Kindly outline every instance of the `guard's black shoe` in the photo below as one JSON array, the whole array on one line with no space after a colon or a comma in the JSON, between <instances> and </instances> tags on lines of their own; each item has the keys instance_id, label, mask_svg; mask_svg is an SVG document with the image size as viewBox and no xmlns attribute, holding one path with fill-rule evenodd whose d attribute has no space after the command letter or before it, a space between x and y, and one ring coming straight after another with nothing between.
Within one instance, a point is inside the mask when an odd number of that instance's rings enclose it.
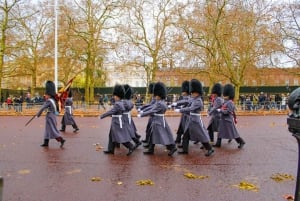
<instances>
[{"instance_id":1,"label":"guard's black shoe","mask_svg":"<svg viewBox=\"0 0 300 201\"><path fill-rule=\"evenodd\" d=\"M65 132L65 129L61 129L58 131Z\"/></svg>"},{"instance_id":2,"label":"guard's black shoe","mask_svg":"<svg viewBox=\"0 0 300 201\"><path fill-rule=\"evenodd\" d=\"M200 141L195 141L194 144L198 144L199 142Z\"/></svg>"},{"instance_id":3,"label":"guard's black shoe","mask_svg":"<svg viewBox=\"0 0 300 201\"><path fill-rule=\"evenodd\" d=\"M241 149L242 149L245 144L245 142L242 142L241 144L240 142L238 148Z\"/></svg>"},{"instance_id":4,"label":"guard's black shoe","mask_svg":"<svg viewBox=\"0 0 300 201\"><path fill-rule=\"evenodd\" d=\"M152 151L148 150L148 151L143 152L143 154L148 155L153 155L154 153L154 151Z\"/></svg>"},{"instance_id":5,"label":"guard's black shoe","mask_svg":"<svg viewBox=\"0 0 300 201\"><path fill-rule=\"evenodd\" d=\"M134 149L136 149L142 144L139 140L139 142L135 144Z\"/></svg>"},{"instance_id":6,"label":"guard's black shoe","mask_svg":"<svg viewBox=\"0 0 300 201\"><path fill-rule=\"evenodd\" d=\"M208 157L210 156L214 153L214 149L209 149L211 150L208 150L206 154L204 155Z\"/></svg>"},{"instance_id":7,"label":"guard's black shoe","mask_svg":"<svg viewBox=\"0 0 300 201\"><path fill-rule=\"evenodd\" d=\"M73 132L75 133L80 130L78 129L80 128L75 128Z\"/></svg>"},{"instance_id":8,"label":"guard's black shoe","mask_svg":"<svg viewBox=\"0 0 300 201\"><path fill-rule=\"evenodd\" d=\"M172 156L177 150L178 149L174 147L173 149L169 151L168 156Z\"/></svg>"},{"instance_id":9,"label":"guard's black shoe","mask_svg":"<svg viewBox=\"0 0 300 201\"><path fill-rule=\"evenodd\" d=\"M143 147L148 148L149 148L149 144L144 144Z\"/></svg>"},{"instance_id":10,"label":"guard's black shoe","mask_svg":"<svg viewBox=\"0 0 300 201\"><path fill-rule=\"evenodd\" d=\"M105 150L104 152L103 150L104 154L113 154L115 153L109 150Z\"/></svg>"},{"instance_id":11,"label":"guard's black shoe","mask_svg":"<svg viewBox=\"0 0 300 201\"><path fill-rule=\"evenodd\" d=\"M127 156L129 156L133 153L134 149L132 148L131 147L128 151Z\"/></svg>"},{"instance_id":12,"label":"guard's black shoe","mask_svg":"<svg viewBox=\"0 0 300 201\"><path fill-rule=\"evenodd\" d=\"M66 140L62 139L61 138L61 142L60 140L61 144L60 147L62 148L63 147Z\"/></svg>"},{"instance_id":13,"label":"guard's black shoe","mask_svg":"<svg viewBox=\"0 0 300 201\"><path fill-rule=\"evenodd\" d=\"M218 144L215 144L211 146L219 148L222 146Z\"/></svg>"},{"instance_id":14,"label":"guard's black shoe","mask_svg":"<svg viewBox=\"0 0 300 201\"><path fill-rule=\"evenodd\" d=\"M48 144L43 144L39 145L42 147L48 147Z\"/></svg>"},{"instance_id":15,"label":"guard's black shoe","mask_svg":"<svg viewBox=\"0 0 300 201\"><path fill-rule=\"evenodd\" d=\"M143 143L147 143L149 141L145 140L142 140Z\"/></svg>"},{"instance_id":16,"label":"guard's black shoe","mask_svg":"<svg viewBox=\"0 0 300 201\"><path fill-rule=\"evenodd\" d=\"M179 148L183 148L183 146L184 145L180 144L176 146Z\"/></svg>"},{"instance_id":17,"label":"guard's black shoe","mask_svg":"<svg viewBox=\"0 0 300 201\"><path fill-rule=\"evenodd\" d=\"M178 154L188 154L188 152L186 151L178 151Z\"/></svg>"}]
</instances>

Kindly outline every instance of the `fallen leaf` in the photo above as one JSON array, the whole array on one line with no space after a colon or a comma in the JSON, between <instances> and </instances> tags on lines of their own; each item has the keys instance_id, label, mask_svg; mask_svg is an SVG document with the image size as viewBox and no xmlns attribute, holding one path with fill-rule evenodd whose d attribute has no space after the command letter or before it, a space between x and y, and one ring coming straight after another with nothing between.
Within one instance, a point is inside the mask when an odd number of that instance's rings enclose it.
<instances>
[{"instance_id":1,"label":"fallen leaf","mask_svg":"<svg viewBox=\"0 0 300 201\"><path fill-rule=\"evenodd\" d=\"M198 175L196 175L192 173L188 172L189 173L185 173L184 175L186 178L193 179L203 179L208 178L208 176Z\"/></svg>"},{"instance_id":2,"label":"fallen leaf","mask_svg":"<svg viewBox=\"0 0 300 201\"><path fill-rule=\"evenodd\" d=\"M294 197L295 196L291 195L285 194L287 195L283 195L283 198L289 201L294 201Z\"/></svg>"},{"instance_id":3,"label":"fallen leaf","mask_svg":"<svg viewBox=\"0 0 300 201\"><path fill-rule=\"evenodd\" d=\"M136 181L137 186L138 185L143 185L141 186L146 185L154 185L154 182L149 179L145 179L147 180L140 180Z\"/></svg>"},{"instance_id":4,"label":"fallen leaf","mask_svg":"<svg viewBox=\"0 0 300 201\"><path fill-rule=\"evenodd\" d=\"M276 173L277 174L273 174L271 177L271 179L272 179L277 182L282 182L288 180L294 180L294 177L293 176L288 174Z\"/></svg>"},{"instance_id":5,"label":"fallen leaf","mask_svg":"<svg viewBox=\"0 0 300 201\"><path fill-rule=\"evenodd\" d=\"M92 177L90 180L94 182L100 182L101 180L101 178L99 177Z\"/></svg>"},{"instance_id":6,"label":"fallen leaf","mask_svg":"<svg viewBox=\"0 0 300 201\"><path fill-rule=\"evenodd\" d=\"M19 170L18 173L19 174L23 175L28 174L31 172L29 169L22 169L24 170Z\"/></svg>"},{"instance_id":7,"label":"fallen leaf","mask_svg":"<svg viewBox=\"0 0 300 201\"><path fill-rule=\"evenodd\" d=\"M122 185L124 183L120 181L117 182L118 185Z\"/></svg>"},{"instance_id":8,"label":"fallen leaf","mask_svg":"<svg viewBox=\"0 0 300 201\"><path fill-rule=\"evenodd\" d=\"M258 192L259 188L255 185L245 181L240 182L238 185L234 185L232 186L237 187L242 190L246 190L251 191Z\"/></svg>"},{"instance_id":9,"label":"fallen leaf","mask_svg":"<svg viewBox=\"0 0 300 201\"><path fill-rule=\"evenodd\" d=\"M65 173L70 175L71 174L80 173L81 171L81 169L76 169L72 170Z\"/></svg>"}]
</instances>

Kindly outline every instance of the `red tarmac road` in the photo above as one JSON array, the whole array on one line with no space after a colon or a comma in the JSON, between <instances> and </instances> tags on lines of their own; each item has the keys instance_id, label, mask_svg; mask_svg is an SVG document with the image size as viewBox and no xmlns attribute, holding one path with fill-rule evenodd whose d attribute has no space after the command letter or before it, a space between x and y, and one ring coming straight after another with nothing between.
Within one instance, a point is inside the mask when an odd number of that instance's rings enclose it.
<instances>
[{"instance_id":1,"label":"red tarmac road","mask_svg":"<svg viewBox=\"0 0 300 201\"><path fill-rule=\"evenodd\" d=\"M30 117L0 116L0 176L4 177L3 201L159 201L276 201L284 200L283 195L288 194L294 195L296 181L287 179L281 182L277 182L270 178L276 173L292 175L296 179L298 157L298 149L296 140L288 131L285 114L274 116L239 116L238 130L247 143L242 150L237 149L237 144L233 141L229 144L224 140L221 148L216 148L215 154L208 158L204 156L204 151L199 149L200 145L194 145L191 141L189 155L180 155L176 153L170 158L162 145L155 146L155 156L143 155L143 148L139 147L131 156L126 156L127 150L123 147L115 151L115 155L106 155L102 152L107 146L110 117L102 120L95 117L75 117L81 131L77 134L73 134L71 127L67 127L67 132L63 134L66 141L64 149L59 148L59 144L54 140L50 140L49 148L41 148L45 120L44 116L34 120L27 127L23 127ZM147 118L138 119L133 118L143 139ZM257 191L245 190L236 187L243 181L253 184L259 189ZM179 117L165 117L175 134L179 121ZM208 177L203 179L189 179L184 176L185 172ZM137 181L149 179L155 184L142 186L137 185ZM97 151L96 143L104 148ZM100 181L92 181L93 178L100 178ZM206 124L207 117L203 117Z\"/></svg>"}]
</instances>

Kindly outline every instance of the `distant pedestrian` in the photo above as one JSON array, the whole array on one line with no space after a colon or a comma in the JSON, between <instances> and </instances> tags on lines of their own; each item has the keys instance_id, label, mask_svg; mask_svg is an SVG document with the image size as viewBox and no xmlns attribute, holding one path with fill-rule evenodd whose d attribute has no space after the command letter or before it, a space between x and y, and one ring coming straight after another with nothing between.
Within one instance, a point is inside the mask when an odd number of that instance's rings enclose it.
<instances>
[{"instance_id":1,"label":"distant pedestrian","mask_svg":"<svg viewBox=\"0 0 300 201\"><path fill-rule=\"evenodd\" d=\"M59 130L57 128L57 122L56 117L58 114L59 109L58 104L55 98L56 93L55 90L55 84L51 81L47 81L46 84L46 90L45 94L46 100L36 115L36 117L40 117L42 113L42 112L46 110L47 114L46 115L46 123L44 135L44 143L40 146L44 147L48 147L49 140L52 139L56 139L59 143L60 141L60 147L63 147L65 141L60 134Z\"/></svg>"},{"instance_id":2,"label":"distant pedestrian","mask_svg":"<svg viewBox=\"0 0 300 201\"><path fill-rule=\"evenodd\" d=\"M98 110L100 110L101 106L105 111L106 109L104 105L104 99L102 95L101 96L100 94L99 98L98 102L99 100L98 106Z\"/></svg>"},{"instance_id":3,"label":"distant pedestrian","mask_svg":"<svg viewBox=\"0 0 300 201\"><path fill-rule=\"evenodd\" d=\"M245 144L245 141L241 138L236 128L237 119L236 118L235 109L236 109L233 101L235 96L234 86L230 84L226 84L223 89L223 94L224 102L221 108L216 110L221 113L221 118L219 124L219 129L218 138L216 143L213 147L221 147L221 143L222 139L226 139L230 140L235 139L238 144L238 148L242 149Z\"/></svg>"},{"instance_id":4,"label":"distant pedestrian","mask_svg":"<svg viewBox=\"0 0 300 201\"><path fill-rule=\"evenodd\" d=\"M61 127L60 131L63 132L65 132L66 128L66 125L72 125L72 126L74 130L73 132L76 133L79 129L75 121L73 114L74 107L73 103L72 92L70 88L68 92L68 97L66 99L64 103L64 114L61 121Z\"/></svg>"}]
</instances>

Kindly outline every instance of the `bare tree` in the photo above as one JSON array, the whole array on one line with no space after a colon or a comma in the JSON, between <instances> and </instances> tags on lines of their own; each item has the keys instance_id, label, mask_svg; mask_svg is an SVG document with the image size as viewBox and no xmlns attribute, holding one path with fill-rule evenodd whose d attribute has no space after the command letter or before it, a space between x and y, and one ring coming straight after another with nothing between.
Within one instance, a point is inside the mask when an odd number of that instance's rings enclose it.
<instances>
[{"instance_id":1,"label":"bare tree","mask_svg":"<svg viewBox=\"0 0 300 201\"><path fill-rule=\"evenodd\" d=\"M193 9L188 8L193 11L191 15L185 15L187 18L182 17L181 26L185 31L191 43L194 44L201 59L205 65L203 71L207 72L212 82L216 82L221 77L226 78L227 82L231 82L235 87L237 98L239 95L239 88L243 85L245 74L255 67L259 67L263 62L268 57L275 51L281 49L276 27L269 26L270 6L261 1L233 1L229 0L215 1L205 1L204 4L196 0L193 5ZM190 10L185 9L185 13Z\"/></svg>"},{"instance_id":2,"label":"bare tree","mask_svg":"<svg viewBox=\"0 0 300 201\"><path fill-rule=\"evenodd\" d=\"M288 4L284 3L278 5L275 15L275 17L277 24L280 28L280 32L281 34L283 39L282 44L283 42L284 47L283 51L281 53L285 55L288 58L282 61L278 60L285 66L289 65L289 67L300 67L300 11L300 2L298 1L292 1L294 2Z\"/></svg>"},{"instance_id":3,"label":"bare tree","mask_svg":"<svg viewBox=\"0 0 300 201\"><path fill-rule=\"evenodd\" d=\"M156 81L156 72L159 67L163 67L163 62L171 53L169 50L172 33L174 30L173 21L175 17L175 7L176 1L168 0L151 1L145 0L130 0L126 3L131 6L128 6L126 12L127 18L124 17L123 25L120 26L120 31L123 35L123 47L126 45L131 52L128 56L132 59L129 65L134 66L138 66L144 68L146 75L145 80L146 86L151 82Z\"/></svg>"},{"instance_id":4,"label":"bare tree","mask_svg":"<svg viewBox=\"0 0 300 201\"><path fill-rule=\"evenodd\" d=\"M1 88L2 84L3 72L5 65L5 57L9 57L8 52L8 48L9 48L7 39L8 35L8 32L16 26L16 20L11 13L15 12L13 10L21 0L15 0L11 1L5 0L0 2L0 14L1 18L0 19L0 24L1 30L0 37L0 98L1 96L1 92L2 92Z\"/></svg>"},{"instance_id":5,"label":"bare tree","mask_svg":"<svg viewBox=\"0 0 300 201\"><path fill-rule=\"evenodd\" d=\"M109 21L115 16L115 12L119 9L120 2L112 0L104 1L95 1L91 0L83 1L74 1L74 12L67 16L68 18L69 25L73 33L73 37L77 38L77 44L72 48L76 49L76 54L80 56L80 60L84 63L85 75L85 100L89 102L94 100L94 92L95 78L100 79L104 78L102 75L103 62L107 53L107 49L109 48L110 44L106 41L103 35L104 32L109 29L113 26Z\"/></svg>"}]
</instances>

